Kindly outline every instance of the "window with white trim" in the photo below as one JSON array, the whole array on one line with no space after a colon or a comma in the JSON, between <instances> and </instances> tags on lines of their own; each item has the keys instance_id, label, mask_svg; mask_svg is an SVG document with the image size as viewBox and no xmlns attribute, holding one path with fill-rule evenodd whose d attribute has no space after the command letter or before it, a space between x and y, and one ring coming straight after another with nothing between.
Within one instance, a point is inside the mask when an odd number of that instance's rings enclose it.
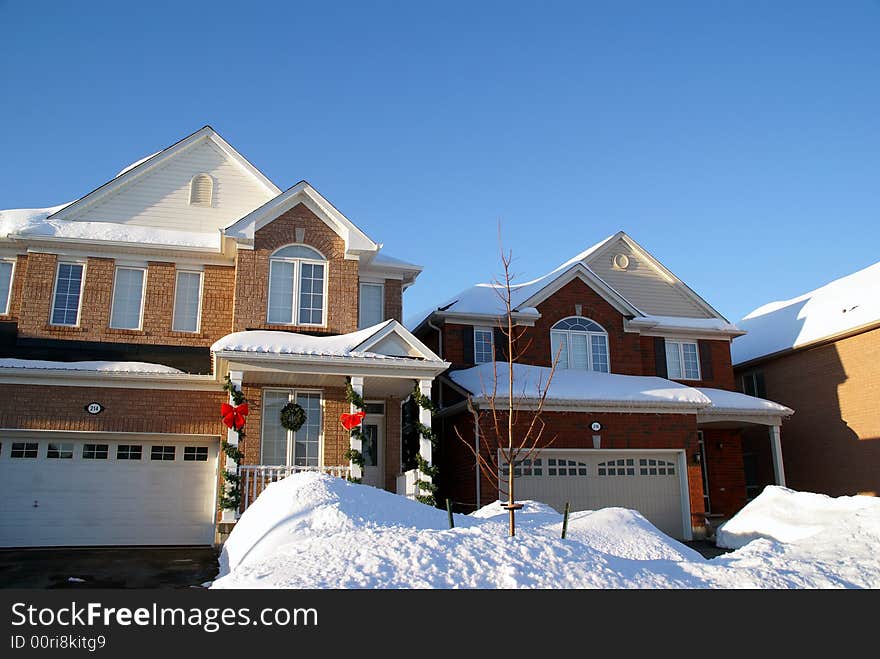
<instances>
[{"instance_id":1,"label":"window with white trim","mask_svg":"<svg viewBox=\"0 0 880 659\"><path fill-rule=\"evenodd\" d=\"M319 450L322 431L322 402L320 393L283 390L264 390L263 395L263 417L261 427L261 464L276 465L320 466ZM285 429L280 422L280 412L285 405L293 402L299 404L304 410L306 418L305 423L295 432Z\"/></svg>"},{"instance_id":2,"label":"window with white trim","mask_svg":"<svg viewBox=\"0 0 880 659\"><path fill-rule=\"evenodd\" d=\"M188 446L184 446L184 453L183 457L184 461L207 461L208 457L208 447Z\"/></svg>"},{"instance_id":3,"label":"window with white trim","mask_svg":"<svg viewBox=\"0 0 880 659\"><path fill-rule=\"evenodd\" d=\"M151 448L151 454L150 459L154 461L174 461L175 459L176 447L172 445L153 445Z\"/></svg>"},{"instance_id":4,"label":"window with white trim","mask_svg":"<svg viewBox=\"0 0 880 659\"><path fill-rule=\"evenodd\" d=\"M62 263L58 264L56 275L55 290L51 318L51 324L58 325L76 326L79 322L79 314L82 289L84 278L84 265L75 263Z\"/></svg>"},{"instance_id":5,"label":"window with white trim","mask_svg":"<svg viewBox=\"0 0 880 659\"><path fill-rule=\"evenodd\" d=\"M0 260L0 314L4 315L9 313L9 309L11 293L11 286L14 267L14 262L10 260Z\"/></svg>"},{"instance_id":6,"label":"window with white trim","mask_svg":"<svg viewBox=\"0 0 880 659\"><path fill-rule=\"evenodd\" d=\"M326 324L327 261L318 251L305 245L297 244L284 247L276 251L270 258L268 304L268 322L273 324L306 325L322 326Z\"/></svg>"},{"instance_id":7,"label":"window with white trim","mask_svg":"<svg viewBox=\"0 0 880 659\"><path fill-rule=\"evenodd\" d=\"M198 332L200 321L202 282L202 272L178 270L176 274L176 280L172 330L180 332Z\"/></svg>"},{"instance_id":8,"label":"window with white trim","mask_svg":"<svg viewBox=\"0 0 880 659\"><path fill-rule=\"evenodd\" d=\"M597 323L587 318L581 317L570 317L557 322L551 329L551 363L559 357L558 368L567 369L576 369L603 372L609 372L610 368L607 332Z\"/></svg>"},{"instance_id":9,"label":"window with white trim","mask_svg":"<svg viewBox=\"0 0 880 659\"><path fill-rule=\"evenodd\" d=\"M359 290L359 317L358 328L370 327L380 323L384 320L384 285L377 283L360 283Z\"/></svg>"},{"instance_id":10,"label":"window with white trim","mask_svg":"<svg viewBox=\"0 0 880 659\"><path fill-rule=\"evenodd\" d=\"M117 266L115 274L113 297L111 314L110 327L116 329L141 329L142 324L144 289L146 274L146 269L137 267Z\"/></svg>"},{"instance_id":11,"label":"window with white trim","mask_svg":"<svg viewBox=\"0 0 880 659\"><path fill-rule=\"evenodd\" d=\"M624 458L620 459L613 459L598 463L597 468L598 476L630 476L635 475L635 470L634 459L630 458Z\"/></svg>"},{"instance_id":12,"label":"window with white trim","mask_svg":"<svg viewBox=\"0 0 880 659\"><path fill-rule=\"evenodd\" d=\"M490 327L474 327L474 363L477 364L490 362L493 360L494 330Z\"/></svg>"},{"instance_id":13,"label":"window with white trim","mask_svg":"<svg viewBox=\"0 0 880 659\"><path fill-rule=\"evenodd\" d=\"M675 468L674 463L662 460L641 458L639 461L639 475L659 476L671 475L675 475Z\"/></svg>"},{"instance_id":14,"label":"window with white trim","mask_svg":"<svg viewBox=\"0 0 880 659\"><path fill-rule=\"evenodd\" d=\"M699 380L700 376L698 343L691 341L686 341L665 339L665 344L667 367L667 374L670 379Z\"/></svg>"},{"instance_id":15,"label":"window with white trim","mask_svg":"<svg viewBox=\"0 0 880 659\"><path fill-rule=\"evenodd\" d=\"M83 447L82 459L106 460L108 458L109 444L90 444L86 443Z\"/></svg>"},{"instance_id":16,"label":"window with white trim","mask_svg":"<svg viewBox=\"0 0 880 659\"><path fill-rule=\"evenodd\" d=\"M49 443L47 447L47 459L72 459L74 447L73 443Z\"/></svg>"},{"instance_id":17,"label":"window with white trim","mask_svg":"<svg viewBox=\"0 0 880 659\"><path fill-rule=\"evenodd\" d=\"M13 442L11 447L10 458L38 458L38 443L34 442Z\"/></svg>"},{"instance_id":18,"label":"window with white trim","mask_svg":"<svg viewBox=\"0 0 880 659\"><path fill-rule=\"evenodd\" d=\"M121 445L117 445L116 460L141 460L142 456L142 445Z\"/></svg>"}]
</instances>

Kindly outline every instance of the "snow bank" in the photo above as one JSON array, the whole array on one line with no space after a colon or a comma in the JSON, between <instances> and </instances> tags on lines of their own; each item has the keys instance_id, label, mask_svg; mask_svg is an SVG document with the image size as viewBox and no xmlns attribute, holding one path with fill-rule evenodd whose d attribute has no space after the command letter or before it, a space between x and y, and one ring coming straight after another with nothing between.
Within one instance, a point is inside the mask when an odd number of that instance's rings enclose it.
<instances>
[{"instance_id":1,"label":"snow bank","mask_svg":"<svg viewBox=\"0 0 880 659\"><path fill-rule=\"evenodd\" d=\"M377 489L311 472L295 474L268 487L242 516L223 548L220 573L211 588L701 588L880 587L880 559L875 549L880 538L877 510L857 509L849 516L860 515L861 522L851 528L834 526L790 544L761 538L739 550L710 561L659 531L636 511L617 508L572 513L565 541L560 538L562 516L544 504L528 501L517 515L517 537L507 538L507 514L496 502L470 515L455 515L455 529L447 529L446 513Z\"/></svg>"},{"instance_id":2,"label":"snow bank","mask_svg":"<svg viewBox=\"0 0 880 659\"><path fill-rule=\"evenodd\" d=\"M786 543L792 543L810 538L822 533L843 531L847 535L858 532L880 537L880 499L866 496L846 496L834 498L821 494L799 492L777 486L767 486L760 495L748 504L736 515L717 530L716 545L728 548L740 548L757 539L764 538Z\"/></svg>"},{"instance_id":3,"label":"snow bank","mask_svg":"<svg viewBox=\"0 0 880 659\"><path fill-rule=\"evenodd\" d=\"M749 333L734 340L732 344L733 363L737 364L788 349L799 347L880 320L880 296L876 295L880 287L880 262L800 296L789 300L772 302L755 309L737 324Z\"/></svg>"},{"instance_id":4,"label":"snow bank","mask_svg":"<svg viewBox=\"0 0 880 659\"><path fill-rule=\"evenodd\" d=\"M109 361L85 361L67 362L2 358L0 362L0 368L30 369L43 370L66 370L112 372L150 373L173 374L182 374L183 372L174 368L158 364L139 362Z\"/></svg>"},{"instance_id":5,"label":"snow bank","mask_svg":"<svg viewBox=\"0 0 880 659\"><path fill-rule=\"evenodd\" d=\"M648 376L630 376L572 369L557 369L553 376L547 397L547 401L574 401L597 404L637 404L641 406L677 404L686 407L704 407L710 405L711 400L697 389L661 378ZM550 368L518 364L514 364L514 396L522 398L536 398L547 383L550 373ZM449 375L455 383L476 395L491 393L495 384L495 372L492 362L453 372ZM506 396L508 391L508 363L497 362L497 396Z\"/></svg>"}]
</instances>

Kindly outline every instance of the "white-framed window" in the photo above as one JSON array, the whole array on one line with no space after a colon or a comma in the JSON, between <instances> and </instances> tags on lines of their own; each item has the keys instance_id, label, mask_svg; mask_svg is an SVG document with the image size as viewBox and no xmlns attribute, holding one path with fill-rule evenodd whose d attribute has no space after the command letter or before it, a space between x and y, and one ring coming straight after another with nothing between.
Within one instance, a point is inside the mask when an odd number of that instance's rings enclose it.
<instances>
[{"instance_id":1,"label":"white-framed window","mask_svg":"<svg viewBox=\"0 0 880 659\"><path fill-rule=\"evenodd\" d=\"M490 327L474 327L474 364L489 363L493 360L494 330Z\"/></svg>"},{"instance_id":2,"label":"white-framed window","mask_svg":"<svg viewBox=\"0 0 880 659\"><path fill-rule=\"evenodd\" d=\"M142 323L146 274L146 269L140 267L116 266L113 294L111 309L110 328L141 330Z\"/></svg>"},{"instance_id":3,"label":"white-framed window","mask_svg":"<svg viewBox=\"0 0 880 659\"><path fill-rule=\"evenodd\" d=\"M667 367L667 374L670 379L700 380L699 354L698 344L693 341L674 340L666 339L665 344Z\"/></svg>"},{"instance_id":4,"label":"white-framed window","mask_svg":"<svg viewBox=\"0 0 880 659\"><path fill-rule=\"evenodd\" d=\"M203 273L199 271L192 271L178 270L176 274L174 308L172 326L173 331L195 333L199 331L203 280Z\"/></svg>"},{"instance_id":5,"label":"white-framed window","mask_svg":"<svg viewBox=\"0 0 880 659\"><path fill-rule=\"evenodd\" d=\"M47 459L73 459L74 446L73 443L58 443L50 442L47 447Z\"/></svg>"},{"instance_id":6,"label":"white-framed window","mask_svg":"<svg viewBox=\"0 0 880 659\"><path fill-rule=\"evenodd\" d=\"M15 264L13 260L5 260L0 260L0 314L4 315L9 313L12 282Z\"/></svg>"},{"instance_id":7,"label":"white-framed window","mask_svg":"<svg viewBox=\"0 0 880 659\"><path fill-rule=\"evenodd\" d=\"M551 329L551 362L559 356L558 368L587 370L610 373L610 364L607 332L597 323L587 318L581 317L570 317L557 322Z\"/></svg>"},{"instance_id":8,"label":"white-framed window","mask_svg":"<svg viewBox=\"0 0 880 659\"><path fill-rule=\"evenodd\" d=\"M380 283L360 283L359 292L359 314L358 325L359 329L372 326L381 323L384 319L384 285Z\"/></svg>"},{"instance_id":9,"label":"white-framed window","mask_svg":"<svg viewBox=\"0 0 880 659\"><path fill-rule=\"evenodd\" d=\"M184 453L183 457L184 461L207 461L208 457L208 447L188 446L184 446Z\"/></svg>"},{"instance_id":10,"label":"white-framed window","mask_svg":"<svg viewBox=\"0 0 880 659\"><path fill-rule=\"evenodd\" d=\"M109 445L107 444L90 444L88 443L83 445L82 459L100 460L104 460L108 459Z\"/></svg>"},{"instance_id":11,"label":"white-framed window","mask_svg":"<svg viewBox=\"0 0 880 659\"><path fill-rule=\"evenodd\" d=\"M263 393L263 417L261 427L261 464L273 465L320 466L320 451L322 432L322 401L320 392L265 389ZM280 423L280 413L283 407L292 402L299 404L305 412L306 420L299 430L295 432L285 429Z\"/></svg>"},{"instance_id":12,"label":"white-framed window","mask_svg":"<svg viewBox=\"0 0 880 659\"><path fill-rule=\"evenodd\" d=\"M53 296L53 303L51 315L51 324L58 325L74 326L78 325L81 306L82 289L85 277L85 264L79 263L59 262L56 272L55 290Z\"/></svg>"},{"instance_id":13,"label":"white-framed window","mask_svg":"<svg viewBox=\"0 0 880 659\"><path fill-rule=\"evenodd\" d=\"M175 461L176 447L172 445L151 445L151 453L150 457L151 461Z\"/></svg>"},{"instance_id":14,"label":"white-framed window","mask_svg":"<svg viewBox=\"0 0 880 659\"><path fill-rule=\"evenodd\" d=\"M190 205L209 207L212 205L213 193L213 178L209 175L205 173L200 173L191 178L190 189L190 197L189 201Z\"/></svg>"},{"instance_id":15,"label":"white-framed window","mask_svg":"<svg viewBox=\"0 0 880 659\"><path fill-rule=\"evenodd\" d=\"M326 326L328 264L325 258L316 250L305 245L296 244L280 248L270 258L268 304L267 318L269 323L276 324Z\"/></svg>"},{"instance_id":16,"label":"white-framed window","mask_svg":"<svg viewBox=\"0 0 880 659\"><path fill-rule=\"evenodd\" d=\"M38 457L38 448L39 446L37 442L13 442L11 447L10 458L20 458L33 459Z\"/></svg>"},{"instance_id":17,"label":"white-framed window","mask_svg":"<svg viewBox=\"0 0 880 659\"><path fill-rule=\"evenodd\" d=\"M142 456L142 445L121 445L117 445L116 460L141 460Z\"/></svg>"}]
</instances>

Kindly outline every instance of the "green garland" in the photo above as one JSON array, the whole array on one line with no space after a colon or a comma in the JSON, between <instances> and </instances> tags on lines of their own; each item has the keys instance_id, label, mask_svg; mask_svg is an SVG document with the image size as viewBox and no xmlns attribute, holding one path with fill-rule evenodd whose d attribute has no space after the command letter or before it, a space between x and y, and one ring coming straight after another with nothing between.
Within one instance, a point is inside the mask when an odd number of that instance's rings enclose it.
<instances>
[{"instance_id":1,"label":"green garland","mask_svg":"<svg viewBox=\"0 0 880 659\"><path fill-rule=\"evenodd\" d=\"M362 411L365 411L365 403L362 397L352 388L350 380L346 382L346 399L349 404ZM359 467L362 474L365 463L364 455L355 448L350 447L344 452L343 457ZM363 441L364 437L360 425L350 430L350 438L353 439ZM362 478L354 478L350 473L346 478L351 482L358 483L362 483Z\"/></svg>"},{"instance_id":2,"label":"green garland","mask_svg":"<svg viewBox=\"0 0 880 659\"><path fill-rule=\"evenodd\" d=\"M436 507L437 503L435 497L438 487L434 481L440 471L437 465L431 465L417 451L416 458L419 473L429 477L433 480L428 482L417 477L416 486L420 493L415 495L417 500L428 505ZM437 413L437 408L427 395L422 394L417 384L412 393L413 398L420 408L427 410L433 414ZM434 449L437 445L437 437L434 431L417 420L415 426L422 438L429 440Z\"/></svg>"},{"instance_id":3,"label":"green garland","mask_svg":"<svg viewBox=\"0 0 880 659\"><path fill-rule=\"evenodd\" d=\"M218 497L220 508L227 509L239 510L241 502L240 479L238 472L238 467L244 455L242 451L236 446L230 444L224 438L220 446L227 457L236 462L236 473L224 471L223 475L224 481L220 485ZM234 387L229 375L227 373L223 388L229 395L235 405L241 405L247 402L243 393ZM245 438L243 427L238 429L239 443Z\"/></svg>"},{"instance_id":4,"label":"green garland","mask_svg":"<svg viewBox=\"0 0 880 659\"><path fill-rule=\"evenodd\" d=\"M280 424L286 429L295 432L299 430L306 421L306 415L304 409L296 403L288 403L281 409L280 416Z\"/></svg>"}]
</instances>

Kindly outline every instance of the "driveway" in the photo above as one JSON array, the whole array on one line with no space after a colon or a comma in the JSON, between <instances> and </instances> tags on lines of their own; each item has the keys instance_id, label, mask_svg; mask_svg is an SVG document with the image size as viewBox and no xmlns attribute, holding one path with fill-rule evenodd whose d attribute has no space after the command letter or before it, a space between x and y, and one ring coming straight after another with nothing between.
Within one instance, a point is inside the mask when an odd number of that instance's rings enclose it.
<instances>
[{"instance_id":1,"label":"driveway","mask_svg":"<svg viewBox=\"0 0 880 659\"><path fill-rule=\"evenodd\" d=\"M179 588L200 587L204 582L211 581L218 573L218 549L210 547L134 547L121 548L85 548L0 550L0 588L56 589L61 588Z\"/></svg>"}]
</instances>

